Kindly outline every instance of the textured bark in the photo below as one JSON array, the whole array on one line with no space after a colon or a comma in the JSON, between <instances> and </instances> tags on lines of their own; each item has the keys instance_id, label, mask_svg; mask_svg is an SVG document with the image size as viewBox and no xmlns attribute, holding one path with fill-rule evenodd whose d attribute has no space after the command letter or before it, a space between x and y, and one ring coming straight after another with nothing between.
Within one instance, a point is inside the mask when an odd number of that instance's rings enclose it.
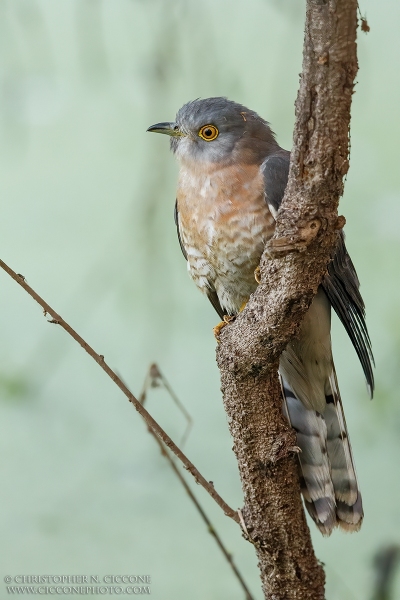
<instances>
[{"instance_id":1,"label":"textured bark","mask_svg":"<svg viewBox=\"0 0 400 600\"><path fill-rule=\"evenodd\" d=\"M343 178L348 169L350 109L357 66L356 48L357 0L308 0L302 76L296 106L296 120L288 186L278 218L274 237L267 246L261 261L261 283L245 309L233 323L223 329L217 355L225 407L238 461L244 496L243 517L250 541L254 543L258 557L265 597L271 599L323 599L325 577L322 567L315 558L300 496L295 451L295 437L282 416L282 400L277 374L279 356L292 336L296 335L299 325L321 281L344 219L337 216L338 201L343 191Z\"/></svg>"}]
</instances>

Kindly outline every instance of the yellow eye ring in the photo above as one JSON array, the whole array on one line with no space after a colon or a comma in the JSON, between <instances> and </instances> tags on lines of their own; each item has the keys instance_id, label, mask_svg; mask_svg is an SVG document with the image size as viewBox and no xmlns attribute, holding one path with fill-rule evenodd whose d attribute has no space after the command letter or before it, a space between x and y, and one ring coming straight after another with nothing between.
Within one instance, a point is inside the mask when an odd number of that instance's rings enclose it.
<instances>
[{"instance_id":1,"label":"yellow eye ring","mask_svg":"<svg viewBox=\"0 0 400 600\"><path fill-rule=\"evenodd\" d=\"M199 137L208 142L208 141L212 141L214 140L218 137L219 133L218 128L213 125L209 124L207 124L200 129L198 133Z\"/></svg>"}]
</instances>

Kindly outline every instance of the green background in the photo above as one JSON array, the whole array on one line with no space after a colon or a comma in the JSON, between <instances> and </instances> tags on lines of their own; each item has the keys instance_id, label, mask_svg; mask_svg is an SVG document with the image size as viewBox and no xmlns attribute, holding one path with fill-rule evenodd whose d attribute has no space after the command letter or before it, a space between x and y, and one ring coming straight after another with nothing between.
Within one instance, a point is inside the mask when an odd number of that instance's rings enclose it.
<instances>
[{"instance_id":1,"label":"green background","mask_svg":"<svg viewBox=\"0 0 400 600\"><path fill-rule=\"evenodd\" d=\"M0 56L1 258L32 285L102 355L135 392L139 394L149 363L156 360L195 422L184 450L232 507L241 507L242 495L221 398L212 329L218 318L188 277L176 237L173 213L177 168L165 137L145 134L149 124L173 119L178 108L189 99L223 94L248 106L269 120L282 146L290 149L302 53L304 4L301 0L192 0L0 0ZM5 574L151 574L153 597L167 599L244 598L224 559L135 411L97 365L59 328L48 323L32 299L2 271L0 303L0 448L2 579ZM369 35L359 32L359 71L353 107L350 169L340 210L345 215L348 246L360 278L376 360L377 391L370 403L356 356L335 318L334 353L365 506L365 519L361 532L352 536L336 531L326 540L311 526L317 556L326 564L328 600L365 600L371 597L374 578L372 558L383 545L400 542L400 402L400 328L399 301L400 213L399 122L400 90L399 50L400 5L397 0L361 1L371 27ZM262 598L253 548L200 487L190 483L237 561L256 599ZM186 423L164 391L151 391L149 410L178 442ZM0 598L8 595L0 583Z\"/></svg>"}]
</instances>

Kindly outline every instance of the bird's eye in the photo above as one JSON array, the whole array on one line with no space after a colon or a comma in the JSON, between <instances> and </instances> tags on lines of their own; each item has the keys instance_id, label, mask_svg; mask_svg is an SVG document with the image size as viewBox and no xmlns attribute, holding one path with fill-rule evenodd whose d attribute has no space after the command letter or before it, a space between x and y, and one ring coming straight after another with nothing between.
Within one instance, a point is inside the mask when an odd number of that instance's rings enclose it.
<instances>
[{"instance_id":1,"label":"bird's eye","mask_svg":"<svg viewBox=\"0 0 400 600\"><path fill-rule=\"evenodd\" d=\"M204 126L199 130L198 135L203 139L206 141L212 141L216 139L218 137L219 133L218 128L213 125L209 124Z\"/></svg>"}]
</instances>

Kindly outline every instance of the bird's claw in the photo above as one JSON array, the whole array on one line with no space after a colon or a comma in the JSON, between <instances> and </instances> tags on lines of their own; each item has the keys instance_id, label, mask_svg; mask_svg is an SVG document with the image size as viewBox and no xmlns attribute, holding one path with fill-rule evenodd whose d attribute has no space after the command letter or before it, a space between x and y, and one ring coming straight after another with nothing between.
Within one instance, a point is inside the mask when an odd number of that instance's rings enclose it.
<instances>
[{"instance_id":1,"label":"bird's claw","mask_svg":"<svg viewBox=\"0 0 400 600\"><path fill-rule=\"evenodd\" d=\"M221 330L228 324L232 321L233 321L235 317L227 315L224 315L223 320L214 327L213 330L214 335L217 341L220 342L219 337Z\"/></svg>"}]
</instances>

